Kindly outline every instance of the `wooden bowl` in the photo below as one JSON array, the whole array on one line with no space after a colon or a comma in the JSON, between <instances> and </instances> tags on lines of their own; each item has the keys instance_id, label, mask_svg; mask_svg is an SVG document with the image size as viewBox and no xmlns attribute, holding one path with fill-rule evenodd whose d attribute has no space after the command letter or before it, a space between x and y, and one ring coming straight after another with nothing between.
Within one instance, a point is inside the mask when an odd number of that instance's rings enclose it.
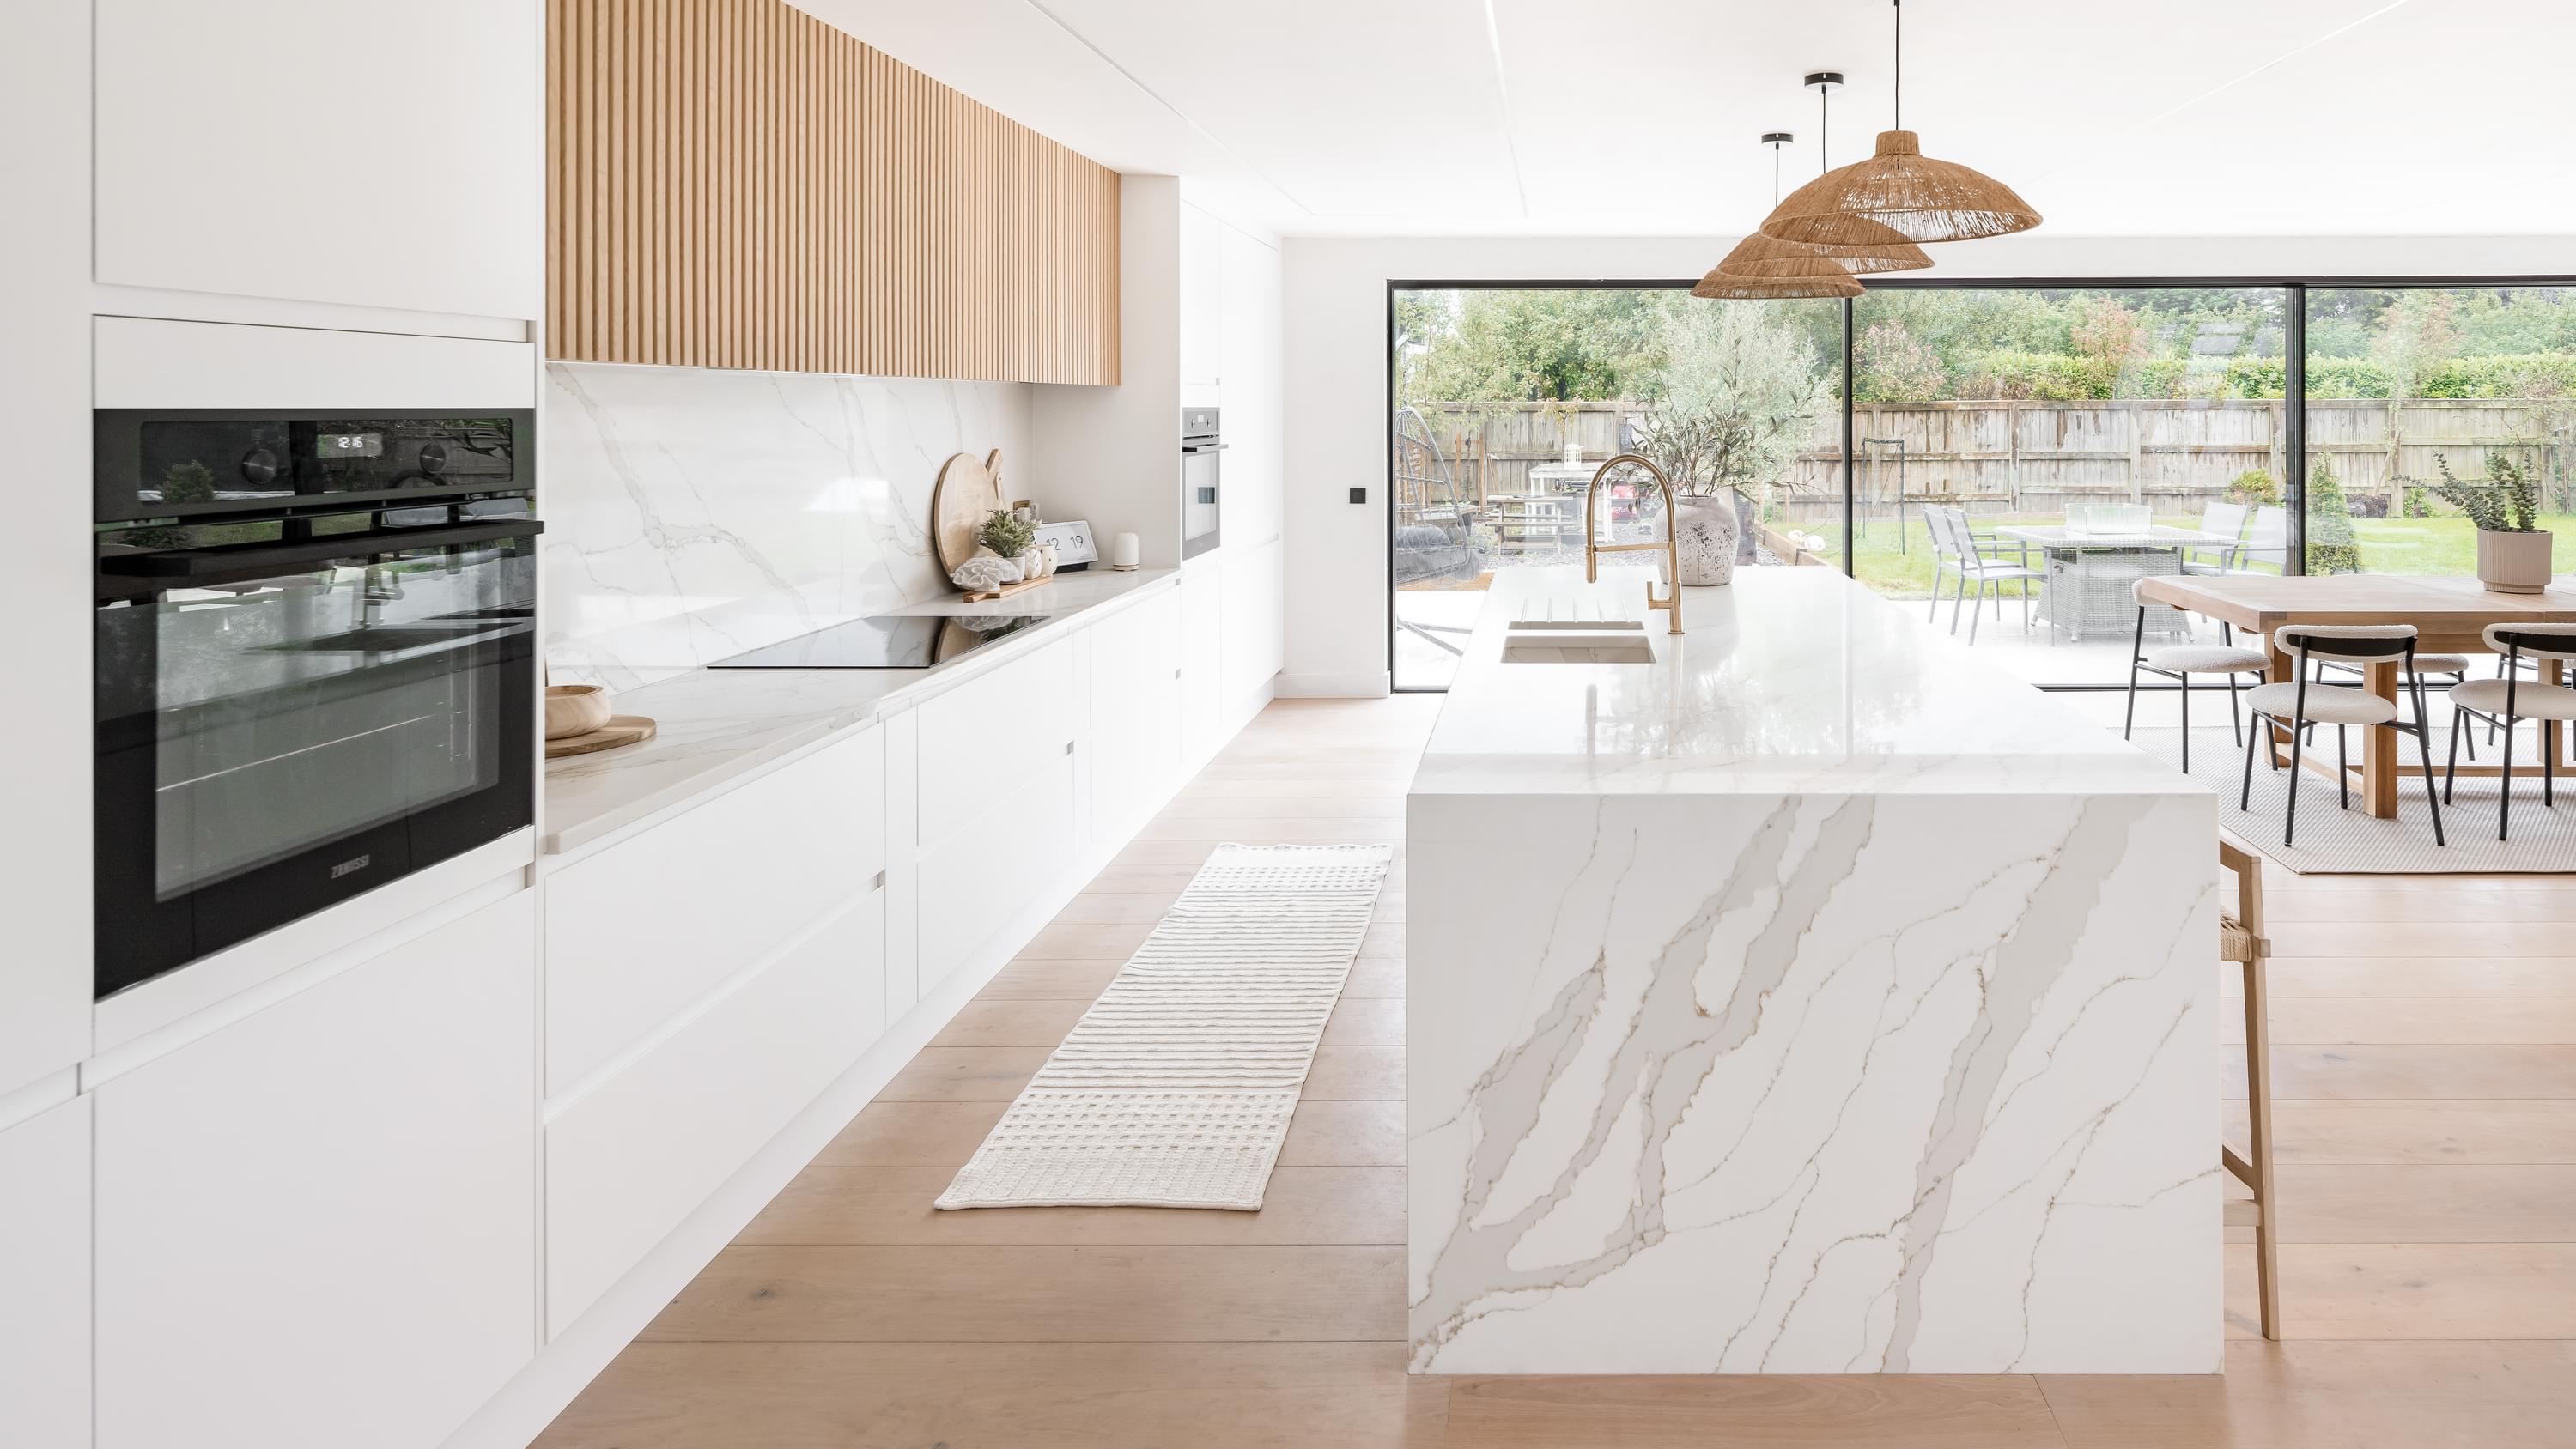
<instances>
[{"instance_id":1,"label":"wooden bowl","mask_svg":"<svg viewBox=\"0 0 2576 1449\"><path fill-rule=\"evenodd\" d=\"M595 685L547 686L544 707L544 737L548 740L557 740L590 733L606 725L612 714L609 694L603 687Z\"/></svg>"}]
</instances>

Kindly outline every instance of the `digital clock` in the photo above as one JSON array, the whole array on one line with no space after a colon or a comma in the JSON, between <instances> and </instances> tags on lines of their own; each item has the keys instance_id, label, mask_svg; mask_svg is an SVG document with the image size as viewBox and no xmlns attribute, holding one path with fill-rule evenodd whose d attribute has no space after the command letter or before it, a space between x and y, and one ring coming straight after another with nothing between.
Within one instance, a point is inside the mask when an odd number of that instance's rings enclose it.
<instances>
[{"instance_id":1,"label":"digital clock","mask_svg":"<svg viewBox=\"0 0 2576 1449\"><path fill-rule=\"evenodd\" d=\"M361 458L377 458L383 455L383 435L379 433L338 433L322 432L316 436L316 456L325 459Z\"/></svg>"}]
</instances>

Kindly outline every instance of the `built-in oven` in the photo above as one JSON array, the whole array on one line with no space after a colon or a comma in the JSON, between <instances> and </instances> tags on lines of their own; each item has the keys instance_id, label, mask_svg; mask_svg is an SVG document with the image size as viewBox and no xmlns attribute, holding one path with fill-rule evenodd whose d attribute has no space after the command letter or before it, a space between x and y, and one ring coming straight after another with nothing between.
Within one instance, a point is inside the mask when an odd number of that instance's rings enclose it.
<instances>
[{"instance_id":1,"label":"built-in oven","mask_svg":"<svg viewBox=\"0 0 2576 1449\"><path fill-rule=\"evenodd\" d=\"M531 825L534 795L536 541L528 412L346 416L308 413L100 411L97 415L94 652L96 993L102 997Z\"/></svg>"},{"instance_id":2,"label":"built-in oven","mask_svg":"<svg viewBox=\"0 0 2576 1449\"><path fill-rule=\"evenodd\" d=\"M1217 547L1220 537L1221 443L1218 408L1185 408L1182 413L1182 558L1192 557Z\"/></svg>"}]
</instances>

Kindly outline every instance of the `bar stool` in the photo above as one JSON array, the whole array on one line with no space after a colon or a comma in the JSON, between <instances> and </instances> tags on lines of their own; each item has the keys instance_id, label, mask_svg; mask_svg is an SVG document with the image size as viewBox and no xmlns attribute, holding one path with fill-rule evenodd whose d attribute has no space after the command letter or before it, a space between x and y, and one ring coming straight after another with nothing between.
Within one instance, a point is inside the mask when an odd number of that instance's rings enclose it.
<instances>
[{"instance_id":1,"label":"bar stool","mask_svg":"<svg viewBox=\"0 0 2576 1449\"><path fill-rule=\"evenodd\" d=\"M2464 719L2473 716L2503 733L2503 772L2499 777L2498 840L2507 840L2512 789L2513 725L2527 719L2540 723L2544 808L2554 808L2554 772L2560 723L2576 721L2576 690L2521 678L2522 660L2576 662L2576 624L2531 623L2487 626L2481 637L2500 654L2499 678L2463 683L2452 688L2453 719L2450 757L2445 773L2444 798L2451 798Z\"/></svg>"},{"instance_id":2,"label":"bar stool","mask_svg":"<svg viewBox=\"0 0 2576 1449\"><path fill-rule=\"evenodd\" d=\"M2237 883L2237 910L2221 917L2221 957L2240 965L2245 1013L2250 1161L2221 1141L2221 1166L2253 1192L2251 1202L2228 1200L2222 1216L2226 1226L2251 1226L2255 1229L2261 1328L2264 1339L2279 1339L2279 1299L2266 967L2268 956L2259 860L2249 852L2222 839L2218 849L2222 864L2234 873Z\"/></svg>"},{"instance_id":3,"label":"bar stool","mask_svg":"<svg viewBox=\"0 0 2576 1449\"><path fill-rule=\"evenodd\" d=\"M2138 605L2131 672L2129 676L2124 740L2132 736L2139 675L2141 671L2177 681L2180 687L2183 771L2189 772L2189 695L2195 688L2189 677L2195 674L2221 674L2228 677L2224 690L2229 695L2232 740L2240 738L2243 730L2238 696L2244 691L2236 676L2249 672L2260 676L2268 667L2268 657L2263 651L2235 645L2231 626L2221 621L2223 645L2167 645L2149 653L2143 643L2149 605L2133 584L2133 600Z\"/></svg>"},{"instance_id":4,"label":"bar stool","mask_svg":"<svg viewBox=\"0 0 2576 1449\"><path fill-rule=\"evenodd\" d=\"M2293 843L2304 730L2318 723L2336 728L2339 748L2337 778L2339 807L2348 807L2349 783L2343 748L2344 726L2383 728L2417 737L2425 790L2438 845L2447 845L2429 759L2429 739L2421 678L2412 670L2416 628L2411 625L2299 625L2280 628L2273 642L2293 657L2294 679L2258 686L2245 699L2259 726L2267 721L2290 732L2292 749L2283 845ZM2412 700L2414 723L2403 723L2397 704L2366 690L2312 679L2311 663L2395 664L2402 670ZM2259 727L2248 732L2240 810L2249 810L2255 745L2267 732Z\"/></svg>"}]
</instances>

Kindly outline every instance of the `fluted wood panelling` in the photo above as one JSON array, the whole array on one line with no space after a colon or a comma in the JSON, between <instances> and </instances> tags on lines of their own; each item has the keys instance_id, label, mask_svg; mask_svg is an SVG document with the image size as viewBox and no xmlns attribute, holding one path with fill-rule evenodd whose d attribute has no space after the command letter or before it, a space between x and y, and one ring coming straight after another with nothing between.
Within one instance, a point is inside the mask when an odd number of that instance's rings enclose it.
<instances>
[{"instance_id":1,"label":"fluted wood panelling","mask_svg":"<svg viewBox=\"0 0 2576 1449\"><path fill-rule=\"evenodd\" d=\"M1119 176L779 0L549 0L548 352L555 359L1015 381L1117 383Z\"/></svg>"}]
</instances>

